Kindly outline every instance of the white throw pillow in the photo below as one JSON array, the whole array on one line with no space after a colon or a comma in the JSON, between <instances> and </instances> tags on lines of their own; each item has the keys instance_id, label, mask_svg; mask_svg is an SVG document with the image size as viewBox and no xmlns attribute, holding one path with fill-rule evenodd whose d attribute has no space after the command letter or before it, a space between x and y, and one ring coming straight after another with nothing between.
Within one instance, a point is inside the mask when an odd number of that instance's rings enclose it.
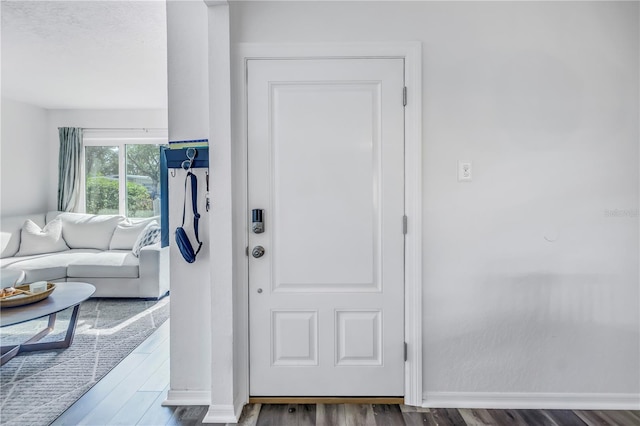
<instances>
[{"instance_id":1,"label":"white throw pillow","mask_svg":"<svg viewBox=\"0 0 640 426\"><path fill-rule=\"evenodd\" d=\"M0 258L14 257L20 249L20 244L22 228L26 220L29 219L42 228L46 225L43 214L35 214L31 215L7 216L0 217Z\"/></svg>"},{"instance_id":2,"label":"white throw pillow","mask_svg":"<svg viewBox=\"0 0 640 426\"><path fill-rule=\"evenodd\" d=\"M110 242L116 227L120 222L124 220L123 216L103 215L99 215L72 213L63 213L58 216L62 221L63 225L62 230L63 237L68 246L73 249L85 248L103 250L108 250Z\"/></svg>"},{"instance_id":3,"label":"white throw pillow","mask_svg":"<svg viewBox=\"0 0 640 426\"><path fill-rule=\"evenodd\" d=\"M153 222L148 224L139 236L135 243L133 247L132 252L134 256L138 257L142 248L148 245L154 244L160 241L161 229L156 223Z\"/></svg>"},{"instance_id":4,"label":"white throw pillow","mask_svg":"<svg viewBox=\"0 0 640 426\"><path fill-rule=\"evenodd\" d=\"M24 256L64 251L69 250L69 248L62 237L62 222L59 220L54 220L41 229L37 224L30 220L26 220L21 231L21 237L20 248L16 256Z\"/></svg>"},{"instance_id":5,"label":"white throw pillow","mask_svg":"<svg viewBox=\"0 0 640 426\"><path fill-rule=\"evenodd\" d=\"M155 218L133 222L128 219L118 224L112 237L109 247L110 250L132 250L139 236L149 223L157 223Z\"/></svg>"}]
</instances>

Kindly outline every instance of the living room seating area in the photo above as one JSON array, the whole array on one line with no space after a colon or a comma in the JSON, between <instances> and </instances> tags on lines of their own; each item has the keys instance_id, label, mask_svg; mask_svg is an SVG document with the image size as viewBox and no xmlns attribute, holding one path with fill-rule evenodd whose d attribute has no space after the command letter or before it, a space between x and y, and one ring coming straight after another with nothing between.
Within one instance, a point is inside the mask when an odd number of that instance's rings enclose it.
<instances>
[{"instance_id":1,"label":"living room seating area","mask_svg":"<svg viewBox=\"0 0 640 426\"><path fill-rule=\"evenodd\" d=\"M24 272L24 277L17 283L44 280L52 282L77 281L93 284L96 288L95 297L160 298L169 292L169 274L168 247L162 248L160 242L160 228L155 218L131 219L116 215L98 215L52 211L47 213L3 217L0 226L0 267L3 273L10 270Z\"/></svg>"}]
</instances>

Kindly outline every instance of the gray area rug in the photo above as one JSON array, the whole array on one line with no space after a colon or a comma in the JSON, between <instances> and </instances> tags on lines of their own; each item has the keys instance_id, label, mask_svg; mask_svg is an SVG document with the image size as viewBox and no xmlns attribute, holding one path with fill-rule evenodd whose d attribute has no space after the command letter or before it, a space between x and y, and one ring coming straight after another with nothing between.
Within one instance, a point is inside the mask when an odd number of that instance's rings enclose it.
<instances>
[{"instance_id":1,"label":"gray area rug","mask_svg":"<svg viewBox=\"0 0 640 426\"><path fill-rule=\"evenodd\" d=\"M159 301L149 301L133 299L91 299L81 304L79 318L73 343L68 349L27 353L19 355L0 367L0 425L47 425L51 423L169 318L169 296ZM2 345L23 342L45 327L48 320L42 319L0 329L0 341ZM40 341L60 340L65 334L71 312L70 308L58 314L54 331Z\"/></svg>"}]
</instances>

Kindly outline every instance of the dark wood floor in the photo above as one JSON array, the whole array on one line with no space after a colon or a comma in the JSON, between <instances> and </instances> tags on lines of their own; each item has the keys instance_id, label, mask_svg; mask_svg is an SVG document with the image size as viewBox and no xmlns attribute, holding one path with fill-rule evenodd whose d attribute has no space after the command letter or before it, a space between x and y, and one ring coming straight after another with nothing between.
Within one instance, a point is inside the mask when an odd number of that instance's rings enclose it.
<instances>
[{"instance_id":1,"label":"dark wood floor","mask_svg":"<svg viewBox=\"0 0 640 426\"><path fill-rule=\"evenodd\" d=\"M510 425L556 425L561 426L590 425L640 426L640 411L581 411L559 410L496 410L474 409L426 409L395 405L377 404L373 405L337 404L300 405L251 404L245 407L240 421L240 425L273 426L337 425L358 426L391 426ZM169 325L168 321L55 421L52 425L118 425L183 426L200 425L207 412L207 406L175 407L162 407L161 403L166 399L169 383Z\"/></svg>"}]
</instances>

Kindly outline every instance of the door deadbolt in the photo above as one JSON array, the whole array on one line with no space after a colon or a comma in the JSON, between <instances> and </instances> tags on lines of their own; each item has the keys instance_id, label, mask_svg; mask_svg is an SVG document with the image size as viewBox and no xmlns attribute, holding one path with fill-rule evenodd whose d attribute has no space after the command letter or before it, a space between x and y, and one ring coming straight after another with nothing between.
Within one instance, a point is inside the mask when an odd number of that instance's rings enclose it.
<instances>
[{"instance_id":1,"label":"door deadbolt","mask_svg":"<svg viewBox=\"0 0 640 426\"><path fill-rule=\"evenodd\" d=\"M253 209L252 212L252 231L257 234L264 233L263 210L261 209Z\"/></svg>"},{"instance_id":2,"label":"door deadbolt","mask_svg":"<svg viewBox=\"0 0 640 426\"><path fill-rule=\"evenodd\" d=\"M253 248L252 252L252 256L255 258L259 258L263 256L265 252L265 249L261 246L257 246Z\"/></svg>"}]
</instances>

